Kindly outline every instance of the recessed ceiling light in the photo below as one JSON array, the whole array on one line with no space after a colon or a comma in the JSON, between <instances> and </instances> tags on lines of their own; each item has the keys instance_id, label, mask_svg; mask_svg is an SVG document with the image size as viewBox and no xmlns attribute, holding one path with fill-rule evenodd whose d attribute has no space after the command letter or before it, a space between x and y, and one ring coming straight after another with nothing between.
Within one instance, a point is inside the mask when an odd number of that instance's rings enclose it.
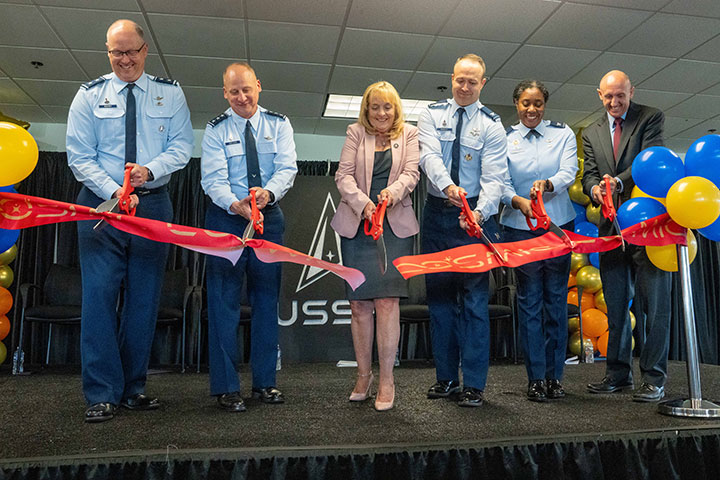
<instances>
[{"instance_id":1,"label":"recessed ceiling light","mask_svg":"<svg viewBox=\"0 0 720 480\"><path fill-rule=\"evenodd\" d=\"M343 95L329 94L322 117L349 118L358 118L362 101L362 96ZM406 122L407 121L416 122L422 110L428 105L435 102L425 100L401 99Z\"/></svg>"}]
</instances>

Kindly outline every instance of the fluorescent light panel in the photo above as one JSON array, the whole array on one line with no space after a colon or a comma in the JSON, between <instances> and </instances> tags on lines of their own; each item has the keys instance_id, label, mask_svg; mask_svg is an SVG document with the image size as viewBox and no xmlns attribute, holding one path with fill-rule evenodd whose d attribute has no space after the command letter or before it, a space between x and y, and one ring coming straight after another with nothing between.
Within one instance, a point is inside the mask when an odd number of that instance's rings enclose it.
<instances>
[{"instance_id":1,"label":"fluorescent light panel","mask_svg":"<svg viewBox=\"0 0 720 480\"><path fill-rule=\"evenodd\" d=\"M322 117L351 118L358 118L362 100L362 96L329 94ZM407 99L401 99L406 121L411 121L416 122L422 110L434 101Z\"/></svg>"}]
</instances>

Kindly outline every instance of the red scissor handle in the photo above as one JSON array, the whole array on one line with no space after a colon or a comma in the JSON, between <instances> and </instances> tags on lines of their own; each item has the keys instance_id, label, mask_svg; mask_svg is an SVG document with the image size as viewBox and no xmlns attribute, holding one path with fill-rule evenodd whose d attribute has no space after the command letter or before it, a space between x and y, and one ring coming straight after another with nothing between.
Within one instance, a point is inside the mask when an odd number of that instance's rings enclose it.
<instances>
[{"instance_id":1,"label":"red scissor handle","mask_svg":"<svg viewBox=\"0 0 720 480\"><path fill-rule=\"evenodd\" d=\"M530 218L526 216L526 221L531 230L536 230L540 228L547 230L550 226L551 221L545 209L542 197L542 192L538 191L536 194L535 199L531 199L531 210L537 222L534 226Z\"/></svg>"},{"instance_id":2,"label":"red scissor handle","mask_svg":"<svg viewBox=\"0 0 720 480\"><path fill-rule=\"evenodd\" d=\"M605 182L605 194L603 198L602 208L602 212L603 216L612 222L616 217L616 210L613 202L612 195L609 183L607 180L610 177L606 175Z\"/></svg>"},{"instance_id":3,"label":"red scissor handle","mask_svg":"<svg viewBox=\"0 0 720 480\"><path fill-rule=\"evenodd\" d=\"M250 190L251 202L251 218L254 230L260 234L263 234L264 230L264 222L260 218L260 211L257 206L256 195L256 190Z\"/></svg>"},{"instance_id":4,"label":"red scissor handle","mask_svg":"<svg viewBox=\"0 0 720 480\"><path fill-rule=\"evenodd\" d=\"M386 197L377 207L371 217L371 220L365 219L364 230L366 235L371 235L376 242L383 233L383 226L388 200Z\"/></svg>"},{"instance_id":5,"label":"red scissor handle","mask_svg":"<svg viewBox=\"0 0 720 480\"><path fill-rule=\"evenodd\" d=\"M482 231L480 225L476 222L474 213L471 209L467 201L465 193L460 194L463 204L461 213L468 227L466 231L468 235L474 237L481 238L481 233Z\"/></svg>"},{"instance_id":6,"label":"red scissor handle","mask_svg":"<svg viewBox=\"0 0 720 480\"><path fill-rule=\"evenodd\" d=\"M136 211L136 207L130 210L130 196L134 190L134 188L130 183L130 176L133 166L131 165L125 165L123 184L119 193L117 197L119 200L119 209L132 216L134 216Z\"/></svg>"}]
</instances>

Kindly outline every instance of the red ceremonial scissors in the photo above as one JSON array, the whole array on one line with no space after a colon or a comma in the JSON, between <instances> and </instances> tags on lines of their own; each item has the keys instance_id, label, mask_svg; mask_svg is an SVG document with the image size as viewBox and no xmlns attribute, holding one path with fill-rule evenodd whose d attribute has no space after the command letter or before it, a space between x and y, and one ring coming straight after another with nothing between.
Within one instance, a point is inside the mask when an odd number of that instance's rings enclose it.
<instances>
[{"instance_id":1,"label":"red ceremonial scissors","mask_svg":"<svg viewBox=\"0 0 720 480\"><path fill-rule=\"evenodd\" d=\"M372 236L372 237L376 242L380 272L384 275L387 269L387 254L383 236L383 224L388 202L386 197L377 207L371 217L371 220L365 219L364 230L366 235Z\"/></svg>"},{"instance_id":2,"label":"red ceremonial scissors","mask_svg":"<svg viewBox=\"0 0 720 480\"><path fill-rule=\"evenodd\" d=\"M247 225L243 234L242 240L244 242L249 239L253 238L255 230L257 231L262 235L264 231L264 222L260 218L260 211L257 206L256 195L256 190L250 190L251 202L251 221Z\"/></svg>"},{"instance_id":3,"label":"red ceremonial scissors","mask_svg":"<svg viewBox=\"0 0 720 480\"><path fill-rule=\"evenodd\" d=\"M608 180L610 178L609 174L604 176L605 184L605 194L603 198L602 208L601 210L604 217L612 222L613 228L617 231L617 235L619 235L621 240L621 247L624 252L625 248L625 242L619 225L617 221L617 213L613 202L612 195Z\"/></svg>"},{"instance_id":4,"label":"red ceremonial scissors","mask_svg":"<svg viewBox=\"0 0 720 480\"><path fill-rule=\"evenodd\" d=\"M526 217L526 221L530 229L534 231L540 228L551 231L565 242L568 246L572 247L573 243L567 234L555 224L551 220L545 209L542 197L542 192L538 191L534 199L531 198L531 208L533 215L537 221L535 225L534 225L529 217Z\"/></svg>"},{"instance_id":5,"label":"red ceremonial scissors","mask_svg":"<svg viewBox=\"0 0 720 480\"><path fill-rule=\"evenodd\" d=\"M130 176L133 166L131 165L127 165L125 166L123 183L119 193L115 198L112 198L101 203L95 210L100 213L105 212L117 213L121 210L129 215L134 216L137 208L130 209L130 196L133 192L134 188L130 183ZM106 223L102 218L94 227L95 230L99 230L103 228Z\"/></svg>"},{"instance_id":6,"label":"red ceremonial scissors","mask_svg":"<svg viewBox=\"0 0 720 480\"><path fill-rule=\"evenodd\" d=\"M501 255L492 242L487 236L475 219L474 213L471 209L467 201L465 193L461 193L461 197L463 204L461 211L461 215L468 226L466 230L469 236L471 236L482 239L485 244L491 249L498 259L501 264L505 263Z\"/></svg>"}]
</instances>

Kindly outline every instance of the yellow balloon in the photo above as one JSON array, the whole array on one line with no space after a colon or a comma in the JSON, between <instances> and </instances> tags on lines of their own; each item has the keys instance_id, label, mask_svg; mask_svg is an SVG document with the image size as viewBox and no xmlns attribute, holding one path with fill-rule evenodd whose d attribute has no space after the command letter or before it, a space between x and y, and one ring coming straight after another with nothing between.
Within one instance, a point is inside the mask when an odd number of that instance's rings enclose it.
<instances>
[{"instance_id":1,"label":"yellow balloon","mask_svg":"<svg viewBox=\"0 0 720 480\"><path fill-rule=\"evenodd\" d=\"M601 206L593 206L592 204L588 204L586 208L586 216L589 222L593 223L597 227L602 219Z\"/></svg>"},{"instance_id":2,"label":"yellow balloon","mask_svg":"<svg viewBox=\"0 0 720 480\"><path fill-rule=\"evenodd\" d=\"M18 249L16 244L15 244L9 248L9 249L2 253L0 253L0 265L7 265L11 263L17 257Z\"/></svg>"},{"instance_id":3,"label":"yellow balloon","mask_svg":"<svg viewBox=\"0 0 720 480\"><path fill-rule=\"evenodd\" d=\"M629 310L629 314L631 323L631 330L634 330L635 328L636 322L636 318L633 312Z\"/></svg>"},{"instance_id":4,"label":"yellow balloon","mask_svg":"<svg viewBox=\"0 0 720 480\"><path fill-rule=\"evenodd\" d=\"M595 297L595 308L600 309L603 313L607 314L607 305L604 297L604 293L602 289L600 291L596 292Z\"/></svg>"},{"instance_id":5,"label":"yellow balloon","mask_svg":"<svg viewBox=\"0 0 720 480\"><path fill-rule=\"evenodd\" d=\"M595 267L590 265L586 265L579 270L576 277L578 286L582 286L585 292L594 293L602 289L602 285L599 270Z\"/></svg>"},{"instance_id":6,"label":"yellow balloon","mask_svg":"<svg viewBox=\"0 0 720 480\"><path fill-rule=\"evenodd\" d=\"M0 267L0 286L7 288L11 285L14 279L14 274L11 268L5 264Z\"/></svg>"},{"instance_id":7,"label":"yellow balloon","mask_svg":"<svg viewBox=\"0 0 720 480\"><path fill-rule=\"evenodd\" d=\"M649 195L644 192L636 185L632 188L631 194L631 198L643 197L655 199L664 205L666 204L666 200L665 198L653 197Z\"/></svg>"},{"instance_id":8,"label":"yellow balloon","mask_svg":"<svg viewBox=\"0 0 720 480\"><path fill-rule=\"evenodd\" d=\"M26 178L35 168L38 160L38 146L31 134L23 128L15 124L6 122L0 122L0 185L5 186L14 184Z\"/></svg>"},{"instance_id":9,"label":"yellow balloon","mask_svg":"<svg viewBox=\"0 0 720 480\"><path fill-rule=\"evenodd\" d=\"M658 268L665 271L672 272L678 271L677 248L675 244L661 246L646 246L646 252L648 257L653 264ZM697 253L697 241L692 231L688 229L687 238L689 262L693 262Z\"/></svg>"},{"instance_id":10,"label":"yellow balloon","mask_svg":"<svg viewBox=\"0 0 720 480\"><path fill-rule=\"evenodd\" d=\"M666 197L666 205L668 213L675 222L682 226L695 229L706 227L714 222L720 214L720 189L711 181L703 177L689 176L681 179L671 186Z\"/></svg>"},{"instance_id":11,"label":"yellow balloon","mask_svg":"<svg viewBox=\"0 0 720 480\"><path fill-rule=\"evenodd\" d=\"M568 190L569 195L571 200L574 202L584 206L590 203L590 198L583 193L582 185L579 179L572 184Z\"/></svg>"},{"instance_id":12,"label":"yellow balloon","mask_svg":"<svg viewBox=\"0 0 720 480\"><path fill-rule=\"evenodd\" d=\"M4 363L5 360L7 356L7 351L6 347L3 342L0 342L0 364Z\"/></svg>"},{"instance_id":13,"label":"yellow balloon","mask_svg":"<svg viewBox=\"0 0 720 480\"><path fill-rule=\"evenodd\" d=\"M578 169L576 175L576 179L581 180L584 172L584 159L582 158L578 158Z\"/></svg>"},{"instance_id":14,"label":"yellow balloon","mask_svg":"<svg viewBox=\"0 0 720 480\"><path fill-rule=\"evenodd\" d=\"M581 348L580 347L580 336L579 331L570 335L568 341L568 346L571 353L575 355L580 355ZM584 341L585 345L591 346L594 350L594 346L592 340L592 339L585 337Z\"/></svg>"},{"instance_id":15,"label":"yellow balloon","mask_svg":"<svg viewBox=\"0 0 720 480\"><path fill-rule=\"evenodd\" d=\"M579 317L575 316L568 319L568 329L570 333L576 332L579 331Z\"/></svg>"},{"instance_id":16,"label":"yellow balloon","mask_svg":"<svg viewBox=\"0 0 720 480\"><path fill-rule=\"evenodd\" d=\"M589 265L589 260L587 254L573 253L571 255L571 273L574 273L584 266Z\"/></svg>"}]
</instances>

